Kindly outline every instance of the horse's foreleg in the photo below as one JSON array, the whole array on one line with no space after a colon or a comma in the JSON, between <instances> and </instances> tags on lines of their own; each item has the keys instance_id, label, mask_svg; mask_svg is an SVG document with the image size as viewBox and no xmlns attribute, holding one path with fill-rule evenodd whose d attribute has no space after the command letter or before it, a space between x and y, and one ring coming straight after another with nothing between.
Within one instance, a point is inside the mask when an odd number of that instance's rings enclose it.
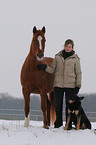
<instances>
[{"instance_id":1,"label":"horse's foreleg","mask_svg":"<svg viewBox=\"0 0 96 145\"><path fill-rule=\"evenodd\" d=\"M23 92L25 104L24 110L25 108L25 118L24 127L28 127L29 126L30 116L30 93L25 89L23 89Z\"/></svg>"},{"instance_id":2,"label":"horse's foreleg","mask_svg":"<svg viewBox=\"0 0 96 145\"><path fill-rule=\"evenodd\" d=\"M41 107L43 114L43 123L44 123L43 127L47 129L48 129L48 125L47 112L47 93L43 91L40 93L41 97Z\"/></svg>"}]
</instances>

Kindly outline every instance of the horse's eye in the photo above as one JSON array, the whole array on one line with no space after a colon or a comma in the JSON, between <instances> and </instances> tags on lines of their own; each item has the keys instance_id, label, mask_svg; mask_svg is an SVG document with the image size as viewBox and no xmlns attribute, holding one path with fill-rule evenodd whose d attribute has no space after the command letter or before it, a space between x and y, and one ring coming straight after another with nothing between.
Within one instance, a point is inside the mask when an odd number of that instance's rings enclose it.
<instances>
[{"instance_id":1,"label":"horse's eye","mask_svg":"<svg viewBox=\"0 0 96 145\"><path fill-rule=\"evenodd\" d=\"M32 41L35 42L35 40Z\"/></svg>"}]
</instances>

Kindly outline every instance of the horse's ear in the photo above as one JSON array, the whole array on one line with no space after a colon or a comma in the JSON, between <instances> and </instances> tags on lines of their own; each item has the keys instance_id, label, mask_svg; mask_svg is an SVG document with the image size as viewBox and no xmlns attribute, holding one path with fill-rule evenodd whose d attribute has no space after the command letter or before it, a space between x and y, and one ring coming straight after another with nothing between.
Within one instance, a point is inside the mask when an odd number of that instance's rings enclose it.
<instances>
[{"instance_id":1,"label":"horse's ear","mask_svg":"<svg viewBox=\"0 0 96 145\"><path fill-rule=\"evenodd\" d=\"M34 26L33 31L34 35L35 34L37 30L36 26Z\"/></svg>"},{"instance_id":2,"label":"horse's ear","mask_svg":"<svg viewBox=\"0 0 96 145\"><path fill-rule=\"evenodd\" d=\"M43 33L45 33L45 29L44 25L42 29Z\"/></svg>"}]
</instances>

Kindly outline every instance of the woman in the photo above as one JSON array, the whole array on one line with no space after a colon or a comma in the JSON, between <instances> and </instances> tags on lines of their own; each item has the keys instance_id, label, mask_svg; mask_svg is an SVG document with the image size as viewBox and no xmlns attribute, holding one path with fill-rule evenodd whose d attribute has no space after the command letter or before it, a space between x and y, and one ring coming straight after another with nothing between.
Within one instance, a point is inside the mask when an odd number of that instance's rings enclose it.
<instances>
[{"instance_id":1,"label":"woman","mask_svg":"<svg viewBox=\"0 0 96 145\"><path fill-rule=\"evenodd\" d=\"M42 64L38 65L38 69L40 70L44 70L48 72L49 73L55 73L54 84L53 84L55 96L56 106L56 120L53 127L58 128L63 125L62 115L63 105L63 97L65 92L65 98L71 94L76 94L78 93L80 88L81 88L81 72L80 59L73 49L74 48L74 44L72 40L71 39L67 39L69 40L66 40L64 45L64 49L57 54L56 54L54 59L51 65L52 66L47 66L46 64ZM71 121L70 121L68 129L70 129L72 128L72 124ZM66 105L66 120L67 118L68 110Z\"/></svg>"}]
</instances>

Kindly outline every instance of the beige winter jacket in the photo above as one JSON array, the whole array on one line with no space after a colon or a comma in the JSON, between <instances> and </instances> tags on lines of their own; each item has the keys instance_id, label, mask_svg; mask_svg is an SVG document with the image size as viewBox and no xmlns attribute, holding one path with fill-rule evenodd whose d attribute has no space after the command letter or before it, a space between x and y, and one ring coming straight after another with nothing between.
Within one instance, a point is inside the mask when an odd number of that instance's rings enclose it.
<instances>
[{"instance_id":1,"label":"beige winter jacket","mask_svg":"<svg viewBox=\"0 0 96 145\"><path fill-rule=\"evenodd\" d=\"M55 75L53 87L69 88L81 87L81 72L80 59L77 54L73 54L73 55L69 57L64 60L64 58L62 56L62 51L61 51L57 54L56 54L54 59L51 65L52 66L47 66L46 70L44 71L47 71L49 73L55 73Z\"/></svg>"}]
</instances>

